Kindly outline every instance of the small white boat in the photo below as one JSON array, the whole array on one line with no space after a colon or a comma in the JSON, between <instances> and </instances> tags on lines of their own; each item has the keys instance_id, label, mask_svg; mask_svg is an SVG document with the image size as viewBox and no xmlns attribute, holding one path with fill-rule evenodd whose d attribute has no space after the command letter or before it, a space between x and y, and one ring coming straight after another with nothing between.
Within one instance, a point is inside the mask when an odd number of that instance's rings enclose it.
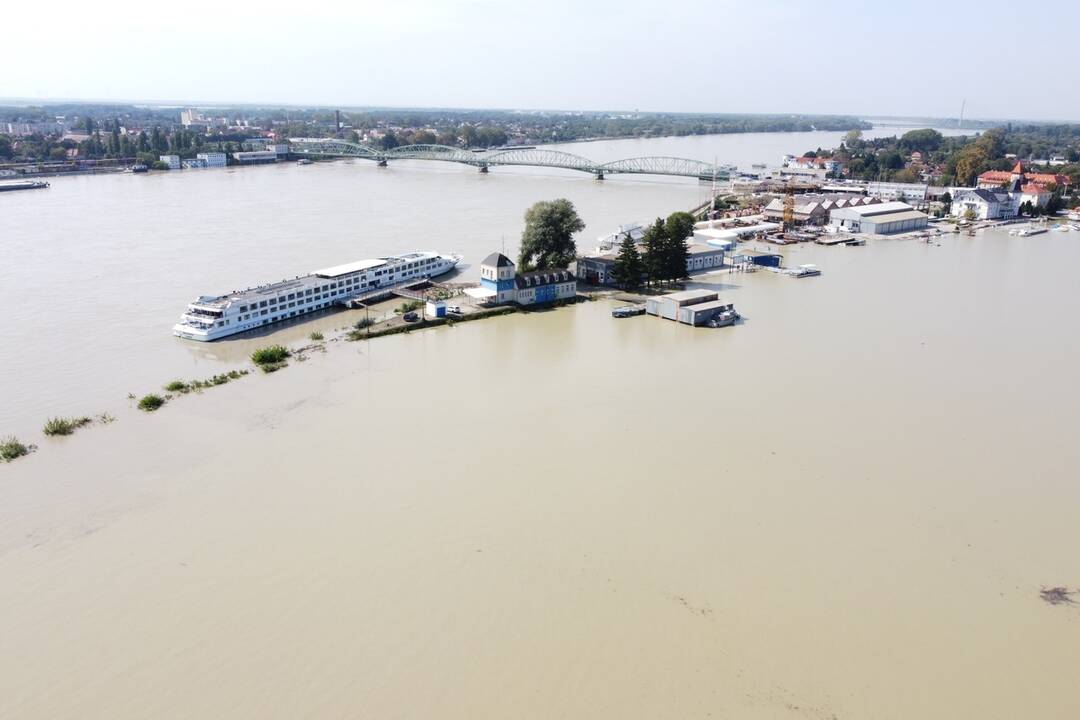
<instances>
[{"instance_id":1,"label":"small white boat","mask_svg":"<svg viewBox=\"0 0 1080 720\"><path fill-rule=\"evenodd\" d=\"M301 158L297 160L297 165L309 165L313 164L313 160L309 158Z\"/></svg>"},{"instance_id":2,"label":"small white boat","mask_svg":"<svg viewBox=\"0 0 1080 720\"><path fill-rule=\"evenodd\" d=\"M646 310L645 305L641 304L642 305L627 305L616 308L611 311L612 317L617 318L626 318L645 314Z\"/></svg>"},{"instance_id":3,"label":"small white boat","mask_svg":"<svg viewBox=\"0 0 1080 720\"><path fill-rule=\"evenodd\" d=\"M1043 227L1028 226L1018 231L1016 236L1025 237L1048 232L1047 228Z\"/></svg>"},{"instance_id":4,"label":"small white boat","mask_svg":"<svg viewBox=\"0 0 1080 720\"><path fill-rule=\"evenodd\" d=\"M821 275L821 270L814 264L802 264L788 271L788 274L796 278L800 278Z\"/></svg>"},{"instance_id":5,"label":"small white boat","mask_svg":"<svg viewBox=\"0 0 1080 720\"><path fill-rule=\"evenodd\" d=\"M731 304L728 307L716 314L706 322L707 327L712 328L719 328L731 326L735 324L741 319L741 315L736 311Z\"/></svg>"}]
</instances>

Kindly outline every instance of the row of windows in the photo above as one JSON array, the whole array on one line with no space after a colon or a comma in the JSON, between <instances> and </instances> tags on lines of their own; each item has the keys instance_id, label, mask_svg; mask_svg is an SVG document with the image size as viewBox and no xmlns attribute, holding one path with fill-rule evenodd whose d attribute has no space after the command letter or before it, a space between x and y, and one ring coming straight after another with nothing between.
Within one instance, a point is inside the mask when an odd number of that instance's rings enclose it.
<instances>
[{"instance_id":1,"label":"row of windows","mask_svg":"<svg viewBox=\"0 0 1080 720\"><path fill-rule=\"evenodd\" d=\"M311 299L318 299L327 297L319 294L340 288L344 290L355 290L366 286L366 276L350 276L340 282L336 282L306 290L302 292L291 293L248 305L241 305L238 310L243 313L260 308L265 308L285 304L289 301L299 299L302 303L304 297L317 296ZM429 259L419 263L413 263L406 266L406 268L417 268L403 270L402 275L414 275L423 271L416 266L431 264L435 259ZM375 272L376 276L393 272L380 270ZM330 296L337 296L340 292L332 292ZM287 306L293 308L295 302Z\"/></svg>"},{"instance_id":2,"label":"row of windows","mask_svg":"<svg viewBox=\"0 0 1080 720\"><path fill-rule=\"evenodd\" d=\"M264 324L294 317L300 314L328 307L334 303L330 302L322 302L307 308L300 308L299 310L288 312L284 312L280 315L274 315L267 318L261 322ZM246 321L253 318L257 321L262 316L267 316L269 311L265 310L245 315L237 318L238 322ZM215 323L216 327L223 327L230 324L230 320L226 320Z\"/></svg>"}]
</instances>

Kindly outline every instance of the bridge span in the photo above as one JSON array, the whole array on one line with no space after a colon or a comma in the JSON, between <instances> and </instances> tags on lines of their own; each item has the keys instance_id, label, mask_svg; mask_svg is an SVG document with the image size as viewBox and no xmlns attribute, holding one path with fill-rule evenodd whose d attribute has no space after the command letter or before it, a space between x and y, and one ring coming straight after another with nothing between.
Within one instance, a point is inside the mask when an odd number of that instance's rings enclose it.
<instances>
[{"instance_id":1,"label":"bridge span","mask_svg":"<svg viewBox=\"0 0 1080 720\"><path fill-rule=\"evenodd\" d=\"M608 174L641 174L689 177L705 180L728 181L734 170L733 166L715 165L691 159L672 157L638 157L604 163L598 163L579 155L546 148L508 148L479 152L449 146L426 144L401 146L388 150L378 150L368 146L336 139L308 138L291 138L289 142L290 154L301 157L320 158L358 158L371 160L382 166L396 160L423 160L453 162L477 167L480 172L487 172L489 167L502 166L518 166L566 169L587 173L601 180Z\"/></svg>"}]
</instances>

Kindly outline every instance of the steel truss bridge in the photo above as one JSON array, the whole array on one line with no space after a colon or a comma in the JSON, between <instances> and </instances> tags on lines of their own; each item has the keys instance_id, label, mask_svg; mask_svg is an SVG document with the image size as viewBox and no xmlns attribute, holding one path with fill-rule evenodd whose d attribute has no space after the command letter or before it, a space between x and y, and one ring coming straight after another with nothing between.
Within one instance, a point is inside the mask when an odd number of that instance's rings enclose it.
<instances>
[{"instance_id":1,"label":"steel truss bridge","mask_svg":"<svg viewBox=\"0 0 1080 720\"><path fill-rule=\"evenodd\" d=\"M488 172L488 167L503 166L522 166L564 169L588 173L599 179L611 174L640 174L688 177L709 180L728 181L733 170L731 166L715 165L695 160L672 157L640 157L603 163L597 163L585 157L556 150L539 148L502 149L479 153L449 146L425 144L400 146L389 150L377 150L365 145L334 139L293 138L289 140L290 154L298 157L319 158L359 158L373 161L382 167L396 160L423 160L453 162L477 167L480 172Z\"/></svg>"}]
</instances>

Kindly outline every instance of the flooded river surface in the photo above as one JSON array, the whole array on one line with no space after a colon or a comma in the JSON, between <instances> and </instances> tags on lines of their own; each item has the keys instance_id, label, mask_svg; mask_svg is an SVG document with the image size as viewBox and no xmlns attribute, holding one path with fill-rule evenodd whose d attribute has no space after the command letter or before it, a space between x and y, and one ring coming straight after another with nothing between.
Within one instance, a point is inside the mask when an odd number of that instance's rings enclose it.
<instances>
[{"instance_id":1,"label":"flooded river surface","mask_svg":"<svg viewBox=\"0 0 1080 720\"><path fill-rule=\"evenodd\" d=\"M513 249L523 208L539 196L570 196L583 211L589 239L618 223L687 207L703 192L695 183L575 180L523 172L480 176L452 166L378 169L342 163L160 178L68 178L43 193L80 192L124 215L123 241L58 210L36 216L46 229L2 238L25 259L64 241L69 252L50 251L67 283L36 265L36 280L5 264L4 282L30 283L50 304L9 300L3 376L4 423L40 445L36 454L0 468L0 718L658 718L1065 718L1080 714L1080 606L1043 602L1042 587L1080 587L1076 545L1080 410L1080 289L1071 274L1080 264L1080 234L950 236L935 244L884 240L859 248L785 247L788 263L816 262L824 275L799 281L765 272L700 277L745 314L744 324L723 330L694 329L649 317L613 321L607 300L355 343L333 341L305 362L176 400L149 416L122 401L176 376L201 377L237 365L265 338L193 347L168 338L168 325L188 297L199 292L406 247L387 241L405 227L411 246L463 251L474 264L505 234ZM45 415L101 409L118 419L58 441L32 435ZM296 344L313 329L342 327L344 316L330 315L273 335ZM342 217L371 221L388 202L407 210L364 233ZM240 266L193 255L187 237L240 259ZM123 271L140 252L165 259L158 270ZM86 297L91 277L114 288Z\"/></svg>"}]
</instances>

